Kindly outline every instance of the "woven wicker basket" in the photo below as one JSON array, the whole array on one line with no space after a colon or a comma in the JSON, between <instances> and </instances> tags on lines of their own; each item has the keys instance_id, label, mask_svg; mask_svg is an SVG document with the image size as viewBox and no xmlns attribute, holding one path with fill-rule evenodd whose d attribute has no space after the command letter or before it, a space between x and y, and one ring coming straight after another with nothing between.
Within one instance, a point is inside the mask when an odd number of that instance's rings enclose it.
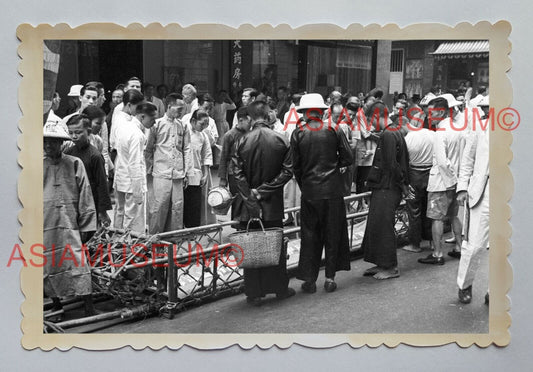
<instances>
[{"instance_id":1,"label":"woven wicker basket","mask_svg":"<svg viewBox=\"0 0 533 372\"><path fill-rule=\"evenodd\" d=\"M283 228L269 228L265 229L260 219L251 219L248 223L246 231L233 233L228 236L229 241L242 249L233 250L236 262L240 262L239 267L247 269L252 268L258 268L270 266L278 266L282 249L283 235ZM249 231L249 226L252 221L257 221L260 223L262 230Z\"/></svg>"}]
</instances>

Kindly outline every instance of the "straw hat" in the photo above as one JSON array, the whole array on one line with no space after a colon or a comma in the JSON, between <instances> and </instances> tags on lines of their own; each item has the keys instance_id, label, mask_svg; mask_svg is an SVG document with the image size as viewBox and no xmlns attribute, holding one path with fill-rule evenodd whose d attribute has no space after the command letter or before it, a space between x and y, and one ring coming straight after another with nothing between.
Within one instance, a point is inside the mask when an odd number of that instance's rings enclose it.
<instances>
[{"instance_id":1,"label":"straw hat","mask_svg":"<svg viewBox=\"0 0 533 372\"><path fill-rule=\"evenodd\" d=\"M449 108L450 107L455 107L463 104L463 102L457 100L452 94L449 93L438 96L441 98L445 98L447 100Z\"/></svg>"},{"instance_id":2,"label":"straw hat","mask_svg":"<svg viewBox=\"0 0 533 372\"><path fill-rule=\"evenodd\" d=\"M68 94L68 96L73 97L79 97L80 95L81 90L83 87L83 85L79 85L79 84L77 85L72 85Z\"/></svg>"},{"instance_id":3,"label":"straw hat","mask_svg":"<svg viewBox=\"0 0 533 372\"><path fill-rule=\"evenodd\" d=\"M436 98L436 95L430 92L424 96L420 102L419 105L423 106L427 106L432 99Z\"/></svg>"},{"instance_id":4,"label":"straw hat","mask_svg":"<svg viewBox=\"0 0 533 372\"><path fill-rule=\"evenodd\" d=\"M329 108L324 102L322 95L315 93L309 93L311 94L306 94L302 97L300 101L300 105L296 107L296 111L300 113L306 110L314 108L315 109L327 109Z\"/></svg>"},{"instance_id":5,"label":"straw hat","mask_svg":"<svg viewBox=\"0 0 533 372\"><path fill-rule=\"evenodd\" d=\"M48 138L56 138L66 140L71 140L71 138L65 130L60 123L52 121L48 122L44 125L43 133L43 137Z\"/></svg>"}]
</instances>

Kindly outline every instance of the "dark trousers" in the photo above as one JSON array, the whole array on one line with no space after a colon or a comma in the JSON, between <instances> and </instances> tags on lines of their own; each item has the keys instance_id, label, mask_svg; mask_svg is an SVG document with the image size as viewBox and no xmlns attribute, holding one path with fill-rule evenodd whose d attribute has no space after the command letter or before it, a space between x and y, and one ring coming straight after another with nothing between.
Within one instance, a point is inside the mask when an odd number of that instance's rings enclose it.
<instances>
[{"instance_id":1,"label":"dark trousers","mask_svg":"<svg viewBox=\"0 0 533 372\"><path fill-rule=\"evenodd\" d=\"M184 189L184 213L183 218L184 226L188 228L200 226L201 222L201 199L202 197L201 186L193 186L189 185L188 187Z\"/></svg>"},{"instance_id":2,"label":"dark trousers","mask_svg":"<svg viewBox=\"0 0 533 372\"><path fill-rule=\"evenodd\" d=\"M372 263L382 268L389 269L397 266L397 245L395 225L395 212L401 201L401 193L400 189L392 188L394 189L378 189L372 190L365 232L362 244L362 248L364 253L364 261Z\"/></svg>"},{"instance_id":3,"label":"dark trousers","mask_svg":"<svg viewBox=\"0 0 533 372\"><path fill-rule=\"evenodd\" d=\"M287 291L289 280L286 265L286 245L283 243L278 265L269 267L249 269L243 269L244 275L245 295L250 298L263 297L267 294L272 293L284 295ZM281 220L278 221L263 221L264 228L277 227L283 228L283 224ZM260 225L256 222L250 223L250 230L256 230L261 229ZM247 226L247 222L240 221L239 230L246 230Z\"/></svg>"},{"instance_id":4,"label":"dark trousers","mask_svg":"<svg viewBox=\"0 0 533 372\"><path fill-rule=\"evenodd\" d=\"M336 271L343 270L350 270L349 247L345 205L342 197L332 199L318 200L307 200L302 197L301 202L301 245L297 278L309 282L314 282L318 279L319 270L323 248L325 247L325 274L327 278L334 279Z\"/></svg>"},{"instance_id":5,"label":"dark trousers","mask_svg":"<svg viewBox=\"0 0 533 372\"><path fill-rule=\"evenodd\" d=\"M356 192L359 194L368 191L368 189L366 185L366 181L371 168L371 166L358 166L357 168L356 183Z\"/></svg>"},{"instance_id":6,"label":"dark trousers","mask_svg":"<svg viewBox=\"0 0 533 372\"><path fill-rule=\"evenodd\" d=\"M344 174L342 174L342 177L344 185L344 196L350 196L351 194L352 185L354 176L353 175L353 168L351 164L350 166L346 167L346 170Z\"/></svg>"},{"instance_id":7,"label":"dark trousers","mask_svg":"<svg viewBox=\"0 0 533 372\"><path fill-rule=\"evenodd\" d=\"M431 229L432 221L426 217L428 195L427 190L429 175L429 170L424 171L412 169L409 170L410 183L414 191L414 198L406 200L409 222L409 229L408 233L409 243L419 247L421 240L432 240Z\"/></svg>"},{"instance_id":8,"label":"dark trousers","mask_svg":"<svg viewBox=\"0 0 533 372\"><path fill-rule=\"evenodd\" d=\"M232 203L231 212L231 220L238 220L243 208L243 203L242 198L239 193L235 178L232 174L228 174L228 186L231 194L235 197Z\"/></svg>"}]
</instances>

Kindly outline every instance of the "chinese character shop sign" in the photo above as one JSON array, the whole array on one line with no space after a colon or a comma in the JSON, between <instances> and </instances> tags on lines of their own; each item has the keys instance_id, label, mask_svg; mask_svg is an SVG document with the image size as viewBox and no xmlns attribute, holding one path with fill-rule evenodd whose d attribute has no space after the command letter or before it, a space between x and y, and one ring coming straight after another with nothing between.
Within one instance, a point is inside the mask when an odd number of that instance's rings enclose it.
<instances>
[{"instance_id":1,"label":"chinese character shop sign","mask_svg":"<svg viewBox=\"0 0 533 372\"><path fill-rule=\"evenodd\" d=\"M242 89L242 48L240 40L234 40L232 46L232 88L236 91Z\"/></svg>"}]
</instances>

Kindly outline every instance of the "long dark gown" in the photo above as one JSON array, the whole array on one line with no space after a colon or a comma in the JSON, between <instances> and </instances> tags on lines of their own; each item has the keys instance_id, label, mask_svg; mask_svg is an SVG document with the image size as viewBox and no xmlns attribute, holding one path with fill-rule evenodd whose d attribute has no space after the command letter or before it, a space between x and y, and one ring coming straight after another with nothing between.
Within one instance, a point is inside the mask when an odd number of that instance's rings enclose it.
<instances>
[{"instance_id":1,"label":"long dark gown","mask_svg":"<svg viewBox=\"0 0 533 372\"><path fill-rule=\"evenodd\" d=\"M390 269L397 266L397 241L394 223L395 217L395 212L401 201L402 187L409 185L409 157L404 138L400 133L386 128L381 135L373 162L372 168L368 176L367 185L373 192L370 199L369 212L362 247L364 254L364 260L385 269Z\"/></svg>"}]
</instances>

